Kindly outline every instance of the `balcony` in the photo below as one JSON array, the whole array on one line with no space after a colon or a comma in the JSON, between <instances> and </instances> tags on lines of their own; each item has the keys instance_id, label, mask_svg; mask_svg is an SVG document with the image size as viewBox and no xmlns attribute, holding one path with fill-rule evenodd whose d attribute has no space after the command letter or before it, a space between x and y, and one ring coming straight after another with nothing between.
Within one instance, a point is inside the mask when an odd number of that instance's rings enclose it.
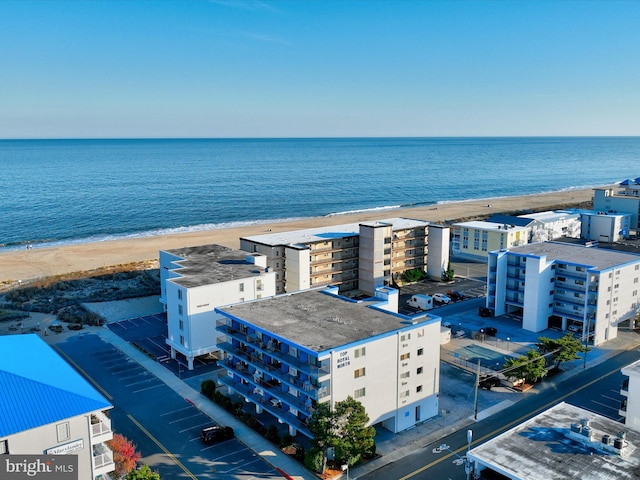
<instances>
[{"instance_id":1,"label":"balcony","mask_svg":"<svg viewBox=\"0 0 640 480\"><path fill-rule=\"evenodd\" d=\"M113 433L111 429L111 421L103 412L99 412L91 414L91 444L93 445L113 439Z\"/></svg>"},{"instance_id":2,"label":"balcony","mask_svg":"<svg viewBox=\"0 0 640 480\"><path fill-rule=\"evenodd\" d=\"M280 392L279 397L286 398L283 405L282 399L275 396L269 395L268 398L261 394L251 385L235 382L229 377L221 377L217 380L243 397L248 401L260 406L267 412L288 425L291 425L307 437L312 438L307 425L307 418L310 417L314 410L310 403L300 401L294 396ZM301 417L293 414L289 408L291 404L299 412L304 413ZM292 399L296 400L293 402L287 402Z\"/></svg>"},{"instance_id":3,"label":"balcony","mask_svg":"<svg viewBox=\"0 0 640 480\"><path fill-rule=\"evenodd\" d=\"M103 443L101 443L93 446L93 458L92 456L93 472L94 478L109 473L115 469L115 465L113 459L113 452Z\"/></svg>"},{"instance_id":4,"label":"balcony","mask_svg":"<svg viewBox=\"0 0 640 480\"><path fill-rule=\"evenodd\" d=\"M280 368L264 361L262 355L268 355L310 376L328 375L330 371L328 367L309 364L301 361L297 358L279 351L273 351L263 350L253 349L251 352L245 344L237 347L228 342L222 342L217 345L220 349L238 358L241 358L250 364L252 364L275 375L281 375Z\"/></svg>"},{"instance_id":5,"label":"balcony","mask_svg":"<svg viewBox=\"0 0 640 480\"><path fill-rule=\"evenodd\" d=\"M620 392L621 395L627 397L628 397L629 393L629 378L625 378L627 379L624 379L621 385Z\"/></svg>"},{"instance_id":6,"label":"balcony","mask_svg":"<svg viewBox=\"0 0 640 480\"><path fill-rule=\"evenodd\" d=\"M627 400L626 398L621 401L619 411L619 415L626 418L627 414Z\"/></svg>"}]
</instances>

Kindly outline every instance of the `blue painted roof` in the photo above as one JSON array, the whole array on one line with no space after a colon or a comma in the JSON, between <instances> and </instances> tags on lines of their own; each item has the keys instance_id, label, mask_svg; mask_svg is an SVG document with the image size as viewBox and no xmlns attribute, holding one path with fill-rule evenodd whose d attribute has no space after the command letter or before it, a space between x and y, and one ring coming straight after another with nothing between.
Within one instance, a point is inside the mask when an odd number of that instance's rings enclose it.
<instances>
[{"instance_id":1,"label":"blue painted roof","mask_svg":"<svg viewBox=\"0 0 640 480\"><path fill-rule=\"evenodd\" d=\"M19 432L98 410L107 409L113 407L104 397L42 340L35 334L0 336L0 438Z\"/></svg>"}]
</instances>

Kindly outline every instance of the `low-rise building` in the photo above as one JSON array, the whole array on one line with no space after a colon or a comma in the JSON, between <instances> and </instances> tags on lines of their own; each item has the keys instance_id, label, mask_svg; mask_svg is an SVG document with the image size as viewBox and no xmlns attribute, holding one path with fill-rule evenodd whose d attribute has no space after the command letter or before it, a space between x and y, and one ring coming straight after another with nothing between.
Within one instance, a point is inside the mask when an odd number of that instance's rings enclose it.
<instances>
[{"instance_id":1,"label":"low-rise building","mask_svg":"<svg viewBox=\"0 0 640 480\"><path fill-rule=\"evenodd\" d=\"M581 221L581 238L586 240L609 243L617 242L629 238L631 227L631 219L632 215L629 213L610 213L602 211L580 211Z\"/></svg>"},{"instance_id":2,"label":"low-rise building","mask_svg":"<svg viewBox=\"0 0 640 480\"><path fill-rule=\"evenodd\" d=\"M105 442L114 438L108 413L113 406L92 386L35 334L0 336L0 454L44 455L78 455L77 479L101 479L115 468L112 452Z\"/></svg>"},{"instance_id":3,"label":"low-rise building","mask_svg":"<svg viewBox=\"0 0 640 480\"><path fill-rule=\"evenodd\" d=\"M640 477L640 432L606 417L566 403L560 403L471 450L465 455L471 464L476 478L520 480L537 479L567 480L571 479L590 480L617 480L636 479Z\"/></svg>"},{"instance_id":4,"label":"low-rise building","mask_svg":"<svg viewBox=\"0 0 640 480\"><path fill-rule=\"evenodd\" d=\"M593 206L593 210L609 213L626 213L630 214L630 226L633 231L637 233L640 229L640 177L635 179L627 179L620 182L613 186L594 189Z\"/></svg>"},{"instance_id":5,"label":"low-rise building","mask_svg":"<svg viewBox=\"0 0 640 480\"><path fill-rule=\"evenodd\" d=\"M266 267L266 257L259 254L253 254L214 244L161 251L159 255L161 286L161 300L167 315L168 334L166 342L171 349L171 357L175 359L178 353L186 359L188 369L192 370L195 357L211 354L217 352L217 337L215 327L218 315L215 311L216 307L275 295L275 274Z\"/></svg>"},{"instance_id":6,"label":"low-rise building","mask_svg":"<svg viewBox=\"0 0 640 480\"><path fill-rule=\"evenodd\" d=\"M581 238L581 216L580 212L571 210L556 210L520 215L520 218L533 220L536 222L532 226L531 231L531 235L529 243L535 243L545 241L550 241L562 238Z\"/></svg>"},{"instance_id":7,"label":"low-rise building","mask_svg":"<svg viewBox=\"0 0 640 480\"><path fill-rule=\"evenodd\" d=\"M386 287L380 287L372 301L354 301L338 295L336 286L321 290L311 289L216 309L222 316L217 329L224 336L219 347L227 354L222 364L228 375L218 378L220 382L255 406L257 413L267 412L289 427L290 435L300 433L309 437L308 421L319 403L329 402L332 406L350 396L363 404L370 419L369 425L379 424L393 432L402 431L438 414L441 326L440 317L428 314L411 317L397 314L398 290Z\"/></svg>"},{"instance_id":8,"label":"low-rise building","mask_svg":"<svg viewBox=\"0 0 640 480\"><path fill-rule=\"evenodd\" d=\"M268 266L276 272L276 293L285 293L320 286L331 285L338 286L341 292L360 290L372 294L378 286L392 285L407 270L420 269L430 277L440 279L447 266L449 258L449 228L423 221L403 218L391 218L383 220L323 227L303 230L266 234L240 238L240 248L248 252L265 254L268 258Z\"/></svg>"},{"instance_id":9,"label":"low-rise building","mask_svg":"<svg viewBox=\"0 0 640 480\"><path fill-rule=\"evenodd\" d=\"M633 363L622 368L621 373L627 377L623 382L621 389L621 393L625 398L622 403L619 413L624 419L625 424L634 429L640 430L640 360Z\"/></svg>"},{"instance_id":10,"label":"low-rise building","mask_svg":"<svg viewBox=\"0 0 640 480\"><path fill-rule=\"evenodd\" d=\"M522 328L536 333L552 326L578 333L582 339L592 340L594 345L616 338L619 324L636 317L640 303L640 255L560 242L541 242L503 250L494 251L489 253L486 306L497 315L514 314L522 317Z\"/></svg>"},{"instance_id":11,"label":"low-rise building","mask_svg":"<svg viewBox=\"0 0 640 480\"><path fill-rule=\"evenodd\" d=\"M512 223L505 224L484 221L455 222L451 227L451 253L457 256L470 258L476 260L486 260L489 252L495 250L504 249L527 244L531 234L531 226L519 226Z\"/></svg>"}]
</instances>

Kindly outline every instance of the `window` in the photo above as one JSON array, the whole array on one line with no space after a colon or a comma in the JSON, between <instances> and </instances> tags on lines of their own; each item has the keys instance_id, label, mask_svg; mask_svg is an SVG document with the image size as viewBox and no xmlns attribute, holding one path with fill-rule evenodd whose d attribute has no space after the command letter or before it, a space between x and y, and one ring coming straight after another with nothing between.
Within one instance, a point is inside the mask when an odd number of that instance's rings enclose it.
<instances>
[{"instance_id":1,"label":"window","mask_svg":"<svg viewBox=\"0 0 640 480\"><path fill-rule=\"evenodd\" d=\"M400 360L406 360L410 358L410 353L405 353L400 356Z\"/></svg>"},{"instance_id":2,"label":"window","mask_svg":"<svg viewBox=\"0 0 640 480\"><path fill-rule=\"evenodd\" d=\"M8 440L0 440L0 455L9 453L8 446Z\"/></svg>"},{"instance_id":3,"label":"window","mask_svg":"<svg viewBox=\"0 0 640 480\"><path fill-rule=\"evenodd\" d=\"M177 292L178 296L178 299L181 300L182 300L183 295L182 294L182 290L178 290Z\"/></svg>"},{"instance_id":4,"label":"window","mask_svg":"<svg viewBox=\"0 0 640 480\"><path fill-rule=\"evenodd\" d=\"M411 391L407 390L405 391L400 392L400 398L404 398L409 396Z\"/></svg>"},{"instance_id":5,"label":"window","mask_svg":"<svg viewBox=\"0 0 640 480\"><path fill-rule=\"evenodd\" d=\"M244 292L244 284L242 281L239 285L239 290L240 292Z\"/></svg>"},{"instance_id":6,"label":"window","mask_svg":"<svg viewBox=\"0 0 640 480\"><path fill-rule=\"evenodd\" d=\"M357 349L354 351L354 357L357 358L361 357L366 355L366 347L362 347Z\"/></svg>"},{"instance_id":7,"label":"window","mask_svg":"<svg viewBox=\"0 0 640 480\"><path fill-rule=\"evenodd\" d=\"M401 341L403 341L403 342L411 338L409 333L405 335L401 335Z\"/></svg>"},{"instance_id":8,"label":"window","mask_svg":"<svg viewBox=\"0 0 640 480\"><path fill-rule=\"evenodd\" d=\"M423 367L418 367L417 370L417 372L416 372L418 375L423 373Z\"/></svg>"},{"instance_id":9,"label":"window","mask_svg":"<svg viewBox=\"0 0 640 480\"><path fill-rule=\"evenodd\" d=\"M419 356L423 355L423 350L424 350L423 348L419 348L417 352L418 357Z\"/></svg>"},{"instance_id":10,"label":"window","mask_svg":"<svg viewBox=\"0 0 640 480\"><path fill-rule=\"evenodd\" d=\"M180 344L183 346L185 346L185 341L184 336L180 336Z\"/></svg>"},{"instance_id":11,"label":"window","mask_svg":"<svg viewBox=\"0 0 640 480\"><path fill-rule=\"evenodd\" d=\"M57 435L58 442L64 441L69 439L70 437L69 424L70 423L67 422L56 425Z\"/></svg>"},{"instance_id":12,"label":"window","mask_svg":"<svg viewBox=\"0 0 640 480\"><path fill-rule=\"evenodd\" d=\"M180 330L184 330L184 322L185 321L181 320L179 322L179 328Z\"/></svg>"},{"instance_id":13,"label":"window","mask_svg":"<svg viewBox=\"0 0 640 480\"><path fill-rule=\"evenodd\" d=\"M418 385L420 386L417 386L416 391L418 393L422 392L423 388L422 385Z\"/></svg>"},{"instance_id":14,"label":"window","mask_svg":"<svg viewBox=\"0 0 640 480\"><path fill-rule=\"evenodd\" d=\"M178 305L178 311L179 315L183 315L183 307L182 305Z\"/></svg>"},{"instance_id":15,"label":"window","mask_svg":"<svg viewBox=\"0 0 640 480\"><path fill-rule=\"evenodd\" d=\"M354 378L359 378L365 376L365 366L354 371Z\"/></svg>"},{"instance_id":16,"label":"window","mask_svg":"<svg viewBox=\"0 0 640 480\"><path fill-rule=\"evenodd\" d=\"M409 378L410 376L410 372L406 371L408 372L405 372L401 373L400 378Z\"/></svg>"},{"instance_id":17,"label":"window","mask_svg":"<svg viewBox=\"0 0 640 480\"><path fill-rule=\"evenodd\" d=\"M354 397L355 399L359 398L364 397L366 393L366 390L363 386L363 388L355 390L354 393Z\"/></svg>"}]
</instances>

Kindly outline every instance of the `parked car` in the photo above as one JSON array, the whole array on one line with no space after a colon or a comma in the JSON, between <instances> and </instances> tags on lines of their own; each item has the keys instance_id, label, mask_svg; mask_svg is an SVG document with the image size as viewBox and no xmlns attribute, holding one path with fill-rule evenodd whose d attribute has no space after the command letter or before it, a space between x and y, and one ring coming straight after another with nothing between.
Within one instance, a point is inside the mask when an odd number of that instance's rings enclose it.
<instances>
[{"instance_id":1,"label":"parked car","mask_svg":"<svg viewBox=\"0 0 640 480\"><path fill-rule=\"evenodd\" d=\"M491 390L492 387L496 387L501 386L501 381L498 377L494 376L484 376L479 378L479 387L486 390Z\"/></svg>"},{"instance_id":2,"label":"parked car","mask_svg":"<svg viewBox=\"0 0 640 480\"><path fill-rule=\"evenodd\" d=\"M490 336L496 336L497 332L497 330L495 327L489 326L488 327L484 327L480 329L480 332Z\"/></svg>"},{"instance_id":3,"label":"parked car","mask_svg":"<svg viewBox=\"0 0 640 480\"><path fill-rule=\"evenodd\" d=\"M479 316L482 317L490 317L492 312L490 311L492 310L486 307L479 307Z\"/></svg>"},{"instance_id":4,"label":"parked car","mask_svg":"<svg viewBox=\"0 0 640 480\"><path fill-rule=\"evenodd\" d=\"M446 321L442 323L442 325L443 327L451 329L452 328L452 324L450 322Z\"/></svg>"},{"instance_id":5,"label":"parked car","mask_svg":"<svg viewBox=\"0 0 640 480\"><path fill-rule=\"evenodd\" d=\"M451 298L444 294L438 293L434 293L432 296L433 300L437 301L444 304L447 304L451 302Z\"/></svg>"},{"instance_id":6,"label":"parked car","mask_svg":"<svg viewBox=\"0 0 640 480\"><path fill-rule=\"evenodd\" d=\"M582 333L582 326L574 324L568 326L568 330L571 332L576 333Z\"/></svg>"},{"instance_id":7,"label":"parked car","mask_svg":"<svg viewBox=\"0 0 640 480\"><path fill-rule=\"evenodd\" d=\"M53 320L55 321L49 326L49 330L53 331L51 332L60 333L64 331L63 327L57 320Z\"/></svg>"},{"instance_id":8,"label":"parked car","mask_svg":"<svg viewBox=\"0 0 640 480\"><path fill-rule=\"evenodd\" d=\"M83 327L82 323L69 323L66 327L70 330L79 330L83 328Z\"/></svg>"},{"instance_id":9,"label":"parked car","mask_svg":"<svg viewBox=\"0 0 640 480\"><path fill-rule=\"evenodd\" d=\"M202 429L200 437L202 442L209 445L233 438L234 436L234 432L232 428L227 426L210 426Z\"/></svg>"},{"instance_id":10,"label":"parked car","mask_svg":"<svg viewBox=\"0 0 640 480\"><path fill-rule=\"evenodd\" d=\"M466 297L464 295L462 292L455 290L457 291L448 291L447 294L453 301L457 301L462 300Z\"/></svg>"}]
</instances>

